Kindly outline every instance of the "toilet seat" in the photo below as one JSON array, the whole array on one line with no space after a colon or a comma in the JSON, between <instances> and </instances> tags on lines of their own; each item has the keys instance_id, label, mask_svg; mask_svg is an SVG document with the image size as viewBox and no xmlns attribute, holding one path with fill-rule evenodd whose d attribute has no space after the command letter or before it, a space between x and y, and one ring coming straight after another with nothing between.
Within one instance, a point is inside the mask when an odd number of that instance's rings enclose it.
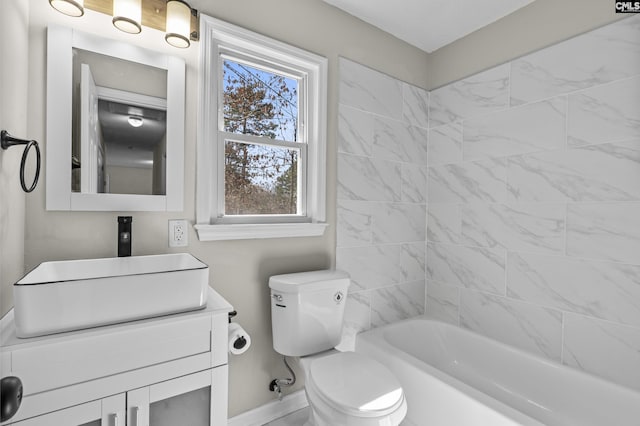
<instances>
[{"instance_id":1,"label":"toilet seat","mask_svg":"<svg viewBox=\"0 0 640 426\"><path fill-rule=\"evenodd\" d=\"M370 358L354 352L338 352L329 356L319 358L310 363L307 384L307 390L311 398L317 397L336 410L349 416L358 417L381 417L390 415L400 408L404 403L404 394L400 384L392 373L382 364Z\"/></svg>"}]
</instances>

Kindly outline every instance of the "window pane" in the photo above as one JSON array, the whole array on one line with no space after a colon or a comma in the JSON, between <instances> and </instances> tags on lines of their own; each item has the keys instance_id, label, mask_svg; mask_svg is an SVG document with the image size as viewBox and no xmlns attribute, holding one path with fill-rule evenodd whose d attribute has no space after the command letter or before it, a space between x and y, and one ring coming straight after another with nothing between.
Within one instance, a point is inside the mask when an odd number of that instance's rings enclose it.
<instances>
[{"instance_id":1,"label":"window pane","mask_svg":"<svg viewBox=\"0 0 640 426\"><path fill-rule=\"evenodd\" d=\"M298 141L298 81L275 73L263 71L244 64L226 59L223 63L223 96L224 130L233 133L248 134L289 141Z\"/></svg>"},{"instance_id":2,"label":"window pane","mask_svg":"<svg viewBox=\"0 0 640 426\"><path fill-rule=\"evenodd\" d=\"M272 214L297 214L297 174L299 151L288 148L250 144L231 141L225 141L225 215Z\"/></svg>"}]
</instances>

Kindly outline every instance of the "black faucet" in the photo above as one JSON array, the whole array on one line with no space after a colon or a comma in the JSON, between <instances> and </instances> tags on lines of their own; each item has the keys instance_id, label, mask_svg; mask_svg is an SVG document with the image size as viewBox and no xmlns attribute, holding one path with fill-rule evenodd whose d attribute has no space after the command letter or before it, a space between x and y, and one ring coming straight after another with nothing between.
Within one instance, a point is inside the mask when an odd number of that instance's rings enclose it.
<instances>
[{"instance_id":1,"label":"black faucet","mask_svg":"<svg viewBox=\"0 0 640 426\"><path fill-rule=\"evenodd\" d=\"M131 246L132 234L132 216L118 216L118 257L122 257L131 256Z\"/></svg>"}]
</instances>

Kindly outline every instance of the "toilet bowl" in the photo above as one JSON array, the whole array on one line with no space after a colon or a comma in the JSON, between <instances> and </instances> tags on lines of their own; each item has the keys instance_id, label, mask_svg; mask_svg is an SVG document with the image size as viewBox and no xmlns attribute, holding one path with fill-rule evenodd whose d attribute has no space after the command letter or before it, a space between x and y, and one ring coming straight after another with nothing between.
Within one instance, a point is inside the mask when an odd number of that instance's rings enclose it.
<instances>
[{"instance_id":1,"label":"toilet bowl","mask_svg":"<svg viewBox=\"0 0 640 426\"><path fill-rule=\"evenodd\" d=\"M285 356L296 357L305 377L305 390L310 408L309 418L305 426L398 426L406 415L407 405L402 388L390 370L378 362L362 354L351 352L340 352L334 349L341 340L345 304L350 283L349 275L341 271L326 270L273 276L270 278L273 345L276 351Z\"/></svg>"},{"instance_id":2,"label":"toilet bowl","mask_svg":"<svg viewBox=\"0 0 640 426\"><path fill-rule=\"evenodd\" d=\"M350 352L339 352L334 350L317 355L300 358L299 363L305 375L305 391L310 407L310 414L305 426L398 426L406 414L407 406L403 391L398 381L386 367L378 362L361 354Z\"/></svg>"}]
</instances>

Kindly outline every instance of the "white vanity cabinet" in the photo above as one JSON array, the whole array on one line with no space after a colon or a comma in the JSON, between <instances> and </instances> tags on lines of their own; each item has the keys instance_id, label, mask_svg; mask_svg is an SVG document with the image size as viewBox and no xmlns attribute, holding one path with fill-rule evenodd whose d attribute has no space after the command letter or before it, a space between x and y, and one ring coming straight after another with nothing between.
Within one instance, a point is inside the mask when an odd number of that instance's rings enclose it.
<instances>
[{"instance_id":1,"label":"white vanity cabinet","mask_svg":"<svg viewBox=\"0 0 640 426\"><path fill-rule=\"evenodd\" d=\"M209 290L207 307L202 310L60 334L27 339L16 339L12 321L12 311L1 322L0 372L2 376L17 376L22 380L24 391L22 403L14 418L0 425L31 426L161 426L181 424L192 426L210 426L227 425L228 372L227 359L228 314L233 308L213 290Z\"/></svg>"},{"instance_id":2,"label":"white vanity cabinet","mask_svg":"<svg viewBox=\"0 0 640 426\"><path fill-rule=\"evenodd\" d=\"M125 426L125 404L126 400L124 394L120 394L100 400L89 402L50 413L42 415L26 420L8 424L23 426L46 426L59 425L88 426Z\"/></svg>"}]
</instances>

